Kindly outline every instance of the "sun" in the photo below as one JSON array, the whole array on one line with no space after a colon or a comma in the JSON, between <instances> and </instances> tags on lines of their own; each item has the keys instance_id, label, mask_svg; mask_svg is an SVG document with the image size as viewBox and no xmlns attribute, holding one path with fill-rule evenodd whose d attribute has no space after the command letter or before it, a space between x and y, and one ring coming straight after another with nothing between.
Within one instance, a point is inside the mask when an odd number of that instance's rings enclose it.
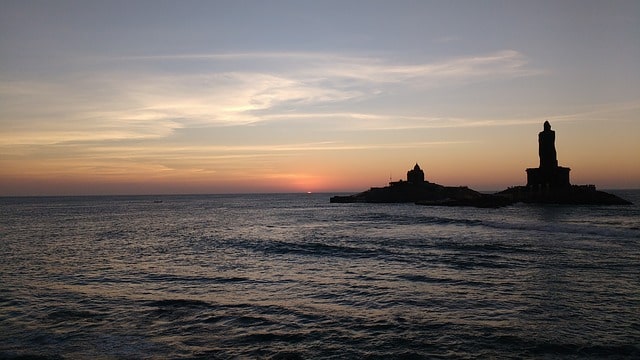
<instances>
[{"instance_id":1,"label":"sun","mask_svg":"<svg viewBox=\"0 0 640 360\"><path fill-rule=\"evenodd\" d=\"M298 191L309 194L322 190L326 185L326 179L323 177L314 175L302 174L291 179L290 183L293 188Z\"/></svg>"}]
</instances>

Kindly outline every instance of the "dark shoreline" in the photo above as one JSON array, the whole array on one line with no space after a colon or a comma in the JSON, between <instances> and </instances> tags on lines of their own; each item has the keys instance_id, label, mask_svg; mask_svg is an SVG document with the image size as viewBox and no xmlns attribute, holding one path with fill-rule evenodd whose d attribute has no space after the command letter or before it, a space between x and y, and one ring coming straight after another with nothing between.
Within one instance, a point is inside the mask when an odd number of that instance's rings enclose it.
<instances>
[{"instance_id":1,"label":"dark shoreline","mask_svg":"<svg viewBox=\"0 0 640 360\"><path fill-rule=\"evenodd\" d=\"M407 182L397 182L381 188L371 188L366 191L350 195L338 195L330 198L330 203L412 203L425 206L455 206L485 208L497 208L512 205L516 203L572 205L632 205L633 203L616 195L598 190L592 185L572 185L568 187L544 189L535 189L524 186L515 186L502 191L490 194L478 192L467 187L450 187L428 182L421 184L414 184Z\"/></svg>"}]
</instances>

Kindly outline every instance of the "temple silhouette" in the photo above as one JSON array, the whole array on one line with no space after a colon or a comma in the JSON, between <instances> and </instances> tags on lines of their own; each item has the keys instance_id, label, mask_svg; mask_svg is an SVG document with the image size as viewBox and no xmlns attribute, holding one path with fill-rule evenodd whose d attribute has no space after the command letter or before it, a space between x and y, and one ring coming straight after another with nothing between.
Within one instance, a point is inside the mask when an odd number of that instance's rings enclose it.
<instances>
[{"instance_id":1,"label":"temple silhouette","mask_svg":"<svg viewBox=\"0 0 640 360\"><path fill-rule=\"evenodd\" d=\"M408 171L407 174L407 181L411 183L414 183L419 184L424 182L425 178L425 176L423 170L421 169L417 163L416 163L413 169Z\"/></svg>"},{"instance_id":2,"label":"temple silhouette","mask_svg":"<svg viewBox=\"0 0 640 360\"><path fill-rule=\"evenodd\" d=\"M427 181L424 172L417 163L408 171L406 180L395 181L384 187L373 187L366 191L352 195L331 197L330 202L335 203L351 203L355 202L378 203L390 203L413 202L420 205L455 206L498 207L509 205L518 202L546 204L568 204L575 205L582 204L611 205L632 204L627 201L612 194L596 190L595 185L571 185L570 180L570 168L558 165L557 154L555 146L555 131L551 130L551 124L546 120L543 125L543 130L538 135L539 166L535 168L526 168L527 180L526 186L515 186L494 194L484 194L464 186L457 187L445 186Z\"/></svg>"},{"instance_id":3,"label":"temple silhouette","mask_svg":"<svg viewBox=\"0 0 640 360\"><path fill-rule=\"evenodd\" d=\"M455 187L442 185L426 180L424 172L416 162L414 167L407 172L406 180L392 181L386 187L373 187L366 191L352 195L331 197L330 202L335 203L401 203L410 202L422 205L461 206L494 207L507 205L512 202L507 198L481 193L464 186Z\"/></svg>"}]
</instances>

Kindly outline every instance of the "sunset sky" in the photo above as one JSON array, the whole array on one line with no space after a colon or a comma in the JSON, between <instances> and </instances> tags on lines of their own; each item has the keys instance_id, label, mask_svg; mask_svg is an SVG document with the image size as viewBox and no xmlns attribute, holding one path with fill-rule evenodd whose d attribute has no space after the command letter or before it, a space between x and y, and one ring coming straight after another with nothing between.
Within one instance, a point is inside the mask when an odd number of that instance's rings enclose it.
<instances>
[{"instance_id":1,"label":"sunset sky","mask_svg":"<svg viewBox=\"0 0 640 360\"><path fill-rule=\"evenodd\" d=\"M595 184L600 188L640 188L640 1L342 1L143 1L64 1L0 1L0 195L126 194L359 191L403 178L417 161L430 181L446 185L467 185L478 190L497 190L526 183L525 168L538 166L537 135L546 119L555 131L559 165L570 167L573 184Z\"/></svg>"}]
</instances>

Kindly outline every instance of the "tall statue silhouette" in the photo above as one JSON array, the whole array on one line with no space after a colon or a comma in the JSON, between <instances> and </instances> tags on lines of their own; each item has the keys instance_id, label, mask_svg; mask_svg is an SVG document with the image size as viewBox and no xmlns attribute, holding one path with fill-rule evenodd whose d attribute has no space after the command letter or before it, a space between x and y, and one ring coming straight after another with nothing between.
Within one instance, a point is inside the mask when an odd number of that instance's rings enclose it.
<instances>
[{"instance_id":1,"label":"tall statue silhouette","mask_svg":"<svg viewBox=\"0 0 640 360\"><path fill-rule=\"evenodd\" d=\"M544 126L544 130L538 134L540 166L538 167L549 169L558 167L557 156L555 146L555 132L551 130L551 126L549 122L545 120Z\"/></svg>"}]
</instances>

